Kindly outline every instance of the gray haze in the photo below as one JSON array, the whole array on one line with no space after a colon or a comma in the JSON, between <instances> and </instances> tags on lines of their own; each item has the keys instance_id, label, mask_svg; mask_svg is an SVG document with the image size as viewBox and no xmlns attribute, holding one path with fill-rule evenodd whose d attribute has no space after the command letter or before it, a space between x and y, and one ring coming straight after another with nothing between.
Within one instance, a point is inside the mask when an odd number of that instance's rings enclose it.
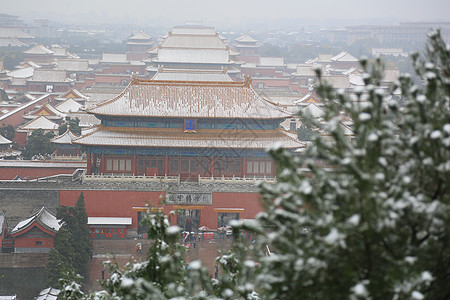
<instances>
[{"instance_id":1,"label":"gray haze","mask_svg":"<svg viewBox=\"0 0 450 300\"><path fill-rule=\"evenodd\" d=\"M351 23L365 24L382 23L393 23L405 21L450 21L450 0L444 0L276 0L158 0L133 0L129 1L117 0L80 0L76 1L32 0L2 0L1 13L11 14L19 16L25 20L32 20L38 18L43 18L64 23L72 23L89 24L102 23L159 25L168 24L180 24L186 21L200 21L208 25L245 25L261 23L286 23L300 20L314 20L320 23L328 23L332 20L346 20Z\"/></svg>"}]
</instances>

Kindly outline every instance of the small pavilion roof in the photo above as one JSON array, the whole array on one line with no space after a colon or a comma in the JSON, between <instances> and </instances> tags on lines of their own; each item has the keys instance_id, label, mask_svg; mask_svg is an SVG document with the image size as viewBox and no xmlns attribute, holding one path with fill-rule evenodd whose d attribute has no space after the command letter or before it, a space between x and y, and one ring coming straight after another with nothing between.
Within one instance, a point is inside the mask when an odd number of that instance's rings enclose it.
<instances>
[{"instance_id":1,"label":"small pavilion roof","mask_svg":"<svg viewBox=\"0 0 450 300\"><path fill-rule=\"evenodd\" d=\"M33 76L35 69L32 67L25 67L27 68L17 69L6 73L6 74L8 77L17 78L30 78Z\"/></svg>"},{"instance_id":2,"label":"small pavilion roof","mask_svg":"<svg viewBox=\"0 0 450 300\"><path fill-rule=\"evenodd\" d=\"M118 54L112 53L114 54L108 53L103 53L102 56L101 62L106 63L129 63L129 60L128 62L127 58L126 54Z\"/></svg>"},{"instance_id":3,"label":"small pavilion roof","mask_svg":"<svg viewBox=\"0 0 450 300\"><path fill-rule=\"evenodd\" d=\"M258 95L251 85L251 79L249 78L242 82L211 82L203 81L197 82L141 80L134 78L123 92L113 99L102 103L87 111L96 115L113 116L146 117L179 117L206 118L281 119L289 117L290 113Z\"/></svg>"},{"instance_id":4,"label":"small pavilion roof","mask_svg":"<svg viewBox=\"0 0 450 300\"><path fill-rule=\"evenodd\" d=\"M30 49L23 51L24 54L42 54L40 55L48 54L52 54L55 52L51 50L40 44L38 44L36 45Z\"/></svg>"},{"instance_id":5,"label":"small pavilion roof","mask_svg":"<svg viewBox=\"0 0 450 300\"><path fill-rule=\"evenodd\" d=\"M25 132L39 129L48 130L57 130L58 126L59 125L55 123L50 120L44 116L40 116L36 118L25 124L18 129L17 132Z\"/></svg>"},{"instance_id":6,"label":"small pavilion roof","mask_svg":"<svg viewBox=\"0 0 450 300\"><path fill-rule=\"evenodd\" d=\"M52 139L51 142L57 144L72 144L72 141L77 138L79 138L79 136L73 133L70 130L69 125L67 129L62 135L60 135Z\"/></svg>"},{"instance_id":7,"label":"small pavilion roof","mask_svg":"<svg viewBox=\"0 0 450 300\"><path fill-rule=\"evenodd\" d=\"M12 236L28 228L35 222L39 223L43 227L52 232L56 232L61 228L60 220L50 212L43 206L39 211L31 216L25 220L18 223L11 232Z\"/></svg>"},{"instance_id":8,"label":"small pavilion roof","mask_svg":"<svg viewBox=\"0 0 450 300\"><path fill-rule=\"evenodd\" d=\"M305 144L297 140L296 136L286 131L280 129L276 130L252 130L235 132L237 130L202 130L195 134L184 133L178 129L167 129L163 130L154 128L127 128L105 127L101 125L92 132L73 141L74 144L79 144L87 146L140 147L159 147L182 148L216 148L249 149L265 149L277 143L281 144L283 147L293 149L304 147Z\"/></svg>"}]
</instances>

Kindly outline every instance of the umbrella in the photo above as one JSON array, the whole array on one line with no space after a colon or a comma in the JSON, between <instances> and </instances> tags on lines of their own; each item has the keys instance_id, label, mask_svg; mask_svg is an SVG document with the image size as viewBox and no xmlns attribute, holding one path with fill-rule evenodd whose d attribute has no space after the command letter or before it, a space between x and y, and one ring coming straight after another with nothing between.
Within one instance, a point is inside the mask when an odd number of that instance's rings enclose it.
<instances>
[{"instance_id":1,"label":"umbrella","mask_svg":"<svg viewBox=\"0 0 450 300\"><path fill-rule=\"evenodd\" d=\"M211 231L211 229L206 226L201 226L199 229L199 231Z\"/></svg>"}]
</instances>

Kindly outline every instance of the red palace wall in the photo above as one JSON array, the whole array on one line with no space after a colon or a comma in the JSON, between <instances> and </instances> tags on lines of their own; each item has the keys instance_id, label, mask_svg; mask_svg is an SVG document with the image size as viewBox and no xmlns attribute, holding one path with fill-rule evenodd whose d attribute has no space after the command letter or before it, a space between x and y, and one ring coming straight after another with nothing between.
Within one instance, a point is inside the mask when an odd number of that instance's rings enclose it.
<instances>
[{"instance_id":1,"label":"red palace wall","mask_svg":"<svg viewBox=\"0 0 450 300\"><path fill-rule=\"evenodd\" d=\"M130 228L137 228L137 211L133 211L133 207L143 207L148 203L156 206L160 203L161 195L164 196L164 192L126 191L91 191L83 191L88 217L132 217L132 224ZM244 209L240 212L239 219L253 219L262 209L259 200L261 196L257 193L212 193L212 205L197 205L193 206L185 205L164 205L164 212L167 216L172 210L181 209L188 209L193 208L201 210L200 215L200 226L206 226L212 229L217 229L218 225L218 212L214 209ZM75 205L81 191L67 190L60 190L60 205L72 206ZM172 218L172 223L176 224L176 218Z\"/></svg>"},{"instance_id":2,"label":"red palace wall","mask_svg":"<svg viewBox=\"0 0 450 300\"><path fill-rule=\"evenodd\" d=\"M77 169L76 167L72 168L23 168L15 167L11 168L5 167L0 167L0 180L12 180L18 174L23 180L26 176L29 179L33 179L60 174L72 174Z\"/></svg>"}]
</instances>

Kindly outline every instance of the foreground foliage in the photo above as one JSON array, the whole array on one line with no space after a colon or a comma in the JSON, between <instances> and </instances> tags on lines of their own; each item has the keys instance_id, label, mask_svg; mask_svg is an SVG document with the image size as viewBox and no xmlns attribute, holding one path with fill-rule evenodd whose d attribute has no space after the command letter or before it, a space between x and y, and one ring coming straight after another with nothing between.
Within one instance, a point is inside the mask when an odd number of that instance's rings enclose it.
<instances>
[{"instance_id":1,"label":"foreground foliage","mask_svg":"<svg viewBox=\"0 0 450 300\"><path fill-rule=\"evenodd\" d=\"M408 76L404 76L388 91L382 87L382 62L361 61L366 73L364 88L356 91L356 99L352 99L323 83L318 89L325 103L325 125L309 120L330 134L327 138L317 137L313 145L299 156L275 146L269 152L277 163L278 183L274 185L262 184L261 189L265 211L253 222L242 222L234 226L235 245L234 250L219 257L218 261L223 269L219 280L211 279L199 262L192 262L189 273L184 269L183 249L177 242L179 229L171 225L161 213L148 216L149 234L154 240L148 262L129 266L124 270L110 264L111 278L104 282L104 291L86 296L97 299L203 299L207 298L240 299L450 299L449 279L450 275L450 181L450 51L437 32L431 34L425 61L414 55L413 62L418 75L423 81L423 87L416 87ZM354 138L348 140L340 124L343 115L350 116L354 122ZM241 240L239 230L246 230L257 235L256 241L250 248ZM401 89L401 96L395 99L393 91ZM311 170L307 175L300 169L306 166ZM321 161L327 168L317 166L316 161Z\"/></svg>"}]
</instances>

